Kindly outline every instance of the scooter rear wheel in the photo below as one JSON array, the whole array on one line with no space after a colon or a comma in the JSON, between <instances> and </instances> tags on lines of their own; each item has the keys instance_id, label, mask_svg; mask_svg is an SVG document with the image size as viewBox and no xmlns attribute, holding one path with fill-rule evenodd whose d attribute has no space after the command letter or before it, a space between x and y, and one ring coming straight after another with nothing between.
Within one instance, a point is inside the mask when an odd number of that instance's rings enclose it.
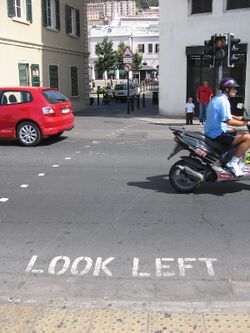
<instances>
[{"instance_id":1,"label":"scooter rear wheel","mask_svg":"<svg viewBox=\"0 0 250 333\"><path fill-rule=\"evenodd\" d=\"M179 168L179 166L186 166L190 167L196 171L197 171L195 167L182 160L181 160L177 162L171 167L169 174L169 181L173 188L179 192L184 193L189 193L194 192L195 189L199 187L200 183L199 180L196 180Z\"/></svg>"}]
</instances>

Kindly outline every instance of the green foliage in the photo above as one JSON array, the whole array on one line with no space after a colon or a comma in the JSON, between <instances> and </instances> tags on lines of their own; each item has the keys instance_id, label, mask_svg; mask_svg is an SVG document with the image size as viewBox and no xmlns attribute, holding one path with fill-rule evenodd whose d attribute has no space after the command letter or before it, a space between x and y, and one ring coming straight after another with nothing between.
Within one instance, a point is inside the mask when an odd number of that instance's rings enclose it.
<instances>
[{"instance_id":1,"label":"green foliage","mask_svg":"<svg viewBox=\"0 0 250 333\"><path fill-rule=\"evenodd\" d=\"M127 47L124 42L120 42L116 51L113 50L113 41L108 39L108 37L105 37L102 42L96 44L95 50L97 57L98 55L98 59L95 63L95 66L98 71L103 72L108 70L117 68L118 69L123 69L123 55ZM142 56L137 52L136 51L133 55L133 57L132 70L137 71L141 65L142 60Z\"/></svg>"},{"instance_id":2,"label":"green foliage","mask_svg":"<svg viewBox=\"0 0 250 333\"><path fill-rule=\"evenodd\" d=\"M114 50L113 52L113 41L108 39L108 37L105 37L102 42L96 44L95 48L95 52L99 59L95 62L95 66L99 71L103 72L112 68L114 68L116 59L116 54Z\"/></svg>"}]
</instances>

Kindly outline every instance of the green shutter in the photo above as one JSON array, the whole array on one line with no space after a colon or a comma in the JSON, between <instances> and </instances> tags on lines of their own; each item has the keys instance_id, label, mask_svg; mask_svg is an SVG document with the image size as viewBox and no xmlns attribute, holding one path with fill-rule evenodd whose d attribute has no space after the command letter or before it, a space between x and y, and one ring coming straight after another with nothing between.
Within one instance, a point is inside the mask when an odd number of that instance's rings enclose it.
<instances>
[{"instance_id":1,"label":"green shutter","mask_svg":"<svg viewBox=\"0 0 250 333\"><path fill-rule=\"evenodd\" d=\"M72 32L72 28L71 13L71 7L67 5L65 5L65 15L66 23L65 21L66 25L66 33L68 34Z\"/></svg>"},{"instance_id":2,"label":"green shutter","mask_svg":"<svg viewBox=\"0 0 250 333\"><path fill-rule=\"evenodd\" d=\"M8 14L9 17L14 17L15 15L15 13L14 0L7 0L7 4Z\"/></svg>"},{"instance_id":3,"label":"green shutter","mask_svg":"<svg viewBox=\"0 0 250 333\"><path fill-rule=\"evenodd\" d=\"M44 0L42 1L42 5L43 21L43 26L46 27L48 26L47 17L47 11L46 0Z\"/></svg>"},{"instance_id":4,"label":"green shutter","mask_svg":"<svg viewBox=\"0 0 250 333\"><path fill-rule=\"evenodd\" d=\"M76 10L76 35L79 36L80 36L80 14L79 10Z\"/></svg>"},{"instance_id":5,"label":"green shutter","mask_svg":"<svg viewBox=\"0 0 250 333\"><path fill-rule=\"evenodd\" d=\"M31 24L32 22L32 0L26 0L26 14L27 22L28 20Z\"/></svg>"},{"instance_id":6,"label":"green shutter","mask_svg":"<svg viewBox=\"0 0 250 333\"><path fill-rule=\"evenodd\" d=\"M59 30L60 30L60 7L59 0L57 0L55 1L56 15L56 29Z\"/></svg>"}]
</instances>

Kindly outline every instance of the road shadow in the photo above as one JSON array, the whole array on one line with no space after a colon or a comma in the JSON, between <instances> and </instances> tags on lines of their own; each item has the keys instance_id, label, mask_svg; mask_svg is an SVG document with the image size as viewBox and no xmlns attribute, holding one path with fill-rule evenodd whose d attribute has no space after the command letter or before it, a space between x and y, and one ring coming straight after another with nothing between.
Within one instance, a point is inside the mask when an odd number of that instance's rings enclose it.
<instances>
[{"instance_id":1,"label":"road shadow","mask_svg":"<svg viewBox=\"0 0 250 333\"><path fill-rule=\"evenodd\" d=\"M53 145L59 142L66 140L69 137L61 135L63 136L61 136L56 138L45 137L47 138L42 139L41 143L37 146L33 147L22 146L18 141L17 139L0 139L0 146L11 146L27 148L32 148L44 146L48 146Z\"/></svg>"},{"instance_id":2,"label":"road shadow","mask_svg":"<svg viewBox=\"0 0 250 333\"><path fill-rule=\"evenodd\" d=\"M208 194L218 196L223 196L227 194L240 192L243 191L250 191L250 185L240 182L225 182L223 183L210 183L202 184L195 192L190 194L196 195L203 194ZM164 175L159 175L147 177L145 181L137 182L128 182L127 185L141 188L147 190L151 190L162 193L180 195L188 195L186 194L177 192L171 185L168 179L168 174L162 174Z\"/></svg>"}]
</instances>

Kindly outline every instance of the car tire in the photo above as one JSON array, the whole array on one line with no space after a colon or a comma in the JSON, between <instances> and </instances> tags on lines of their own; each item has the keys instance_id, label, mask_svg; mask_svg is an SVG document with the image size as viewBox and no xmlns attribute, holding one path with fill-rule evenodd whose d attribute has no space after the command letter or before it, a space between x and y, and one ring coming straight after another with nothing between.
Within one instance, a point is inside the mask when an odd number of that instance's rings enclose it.
<instances>
[{"instance_id":1,"label":"car tire","mask_svg":"<svg viewBox=\"0 0 250 333\"><path fill-rule=\"evenodd\" d=\"M20 144L24 146L37 146L41 141L42 137L41 132L38 126L33 122L29 121L25 121L25 122L20 123L17 129L17 138Z\"/></svg>"}]
</instances>

